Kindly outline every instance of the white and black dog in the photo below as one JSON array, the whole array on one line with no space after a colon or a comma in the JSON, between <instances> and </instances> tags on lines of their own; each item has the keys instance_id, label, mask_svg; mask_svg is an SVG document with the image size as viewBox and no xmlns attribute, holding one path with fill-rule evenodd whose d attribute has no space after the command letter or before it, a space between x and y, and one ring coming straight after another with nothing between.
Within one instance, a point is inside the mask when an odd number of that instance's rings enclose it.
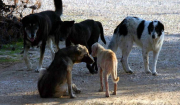
<instances>
[{"instance_id":1,"label":"white and black dog","mask_svg":"<svg viewBox=\"0 0 180 105\"><path fill-rule=\"evenodd\" d=\"M24 29L24 59L28 69L32 69L31 66L31 64L27 56L29 48L35 46L40 46L40 56L39 65L36 71L43 70L42 66L42 62L44 55L46 43L47 43L49 48L50 48L52 55L52 59L53 59L55 54L54 50L52 46L52 40L56 45L57 49L59 49L58 45L60 40L62 41L66 39L67 37L67 35L62 33L68 33L65 31L68 31L68 28L72 27L74 23L74 21L61 21L60 15L62 14L62 0L54 0L55 8L57 10L53 11L45 11L38 13L32 14L25 16L22 20L23 27Z\"/></svg>"},{"instance_id":2,"label":"white and black dog","mask_svg":"<svg viewBox=\"0 0 180 105\"><path fill-rule=\"evenodd\" d=\"M136 17L132 17L128 16L118 25L114 31L114 33L109 45L108 44L108 48L116 52L118 47L121 49L122 53L122 58L121 60L123 68L124 69L126 73L133 73L133 72L129 66L128 63L128 59L129 53L130 53L134 42L139 46L142 48L143 62L144 60L145 72L147 73L151 73L151 71L149 69L149 59L148 55L149 51L153 51L153 66L152 75L157 75L156 68L157 61L158 59L159 53L163 44L164 36L164 26L161 22L156 20L154 21L150 21L144 20L140 18Z\"/></svg>"}]
</instances>

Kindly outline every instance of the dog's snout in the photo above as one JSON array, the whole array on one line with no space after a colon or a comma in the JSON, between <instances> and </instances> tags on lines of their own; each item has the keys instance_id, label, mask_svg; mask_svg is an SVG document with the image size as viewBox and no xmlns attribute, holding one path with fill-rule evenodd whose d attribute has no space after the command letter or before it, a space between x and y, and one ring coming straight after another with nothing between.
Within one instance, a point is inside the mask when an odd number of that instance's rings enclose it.
<instances>
[{"instance_id":1,"label":"dog's snout","mask_svg":"<svg viewBox=\"0 0 180 105\"><path fill-rule=\"evenodd\" d=\"M86 63L90 64L94 63L94 61L92 57L88 54L84 55L84 57L82 58L82 62L86 62Z\"/></svg>"},{"instance_id":2,"label":"dog's snout","mask_svg":"<svg viewBox=\"0 0 180 105\"><path fill-rule=\"evenodd\" d=\"M61 41L62 41L66 40L63 38L58 39Z\"/></svg>"},{"instance_id":3,"label":"dog's snout","mask_svg":"<svg viewBox=\"0 0 180 105\"><path fill-rule=\"evenodd\" d=\"M31 32L31 38L34 38L35 34L34 32Z\"/></svg>"},{"instance_id":4,"label":"dog's snout","mask_svg":"<svg viewBox=\"0 0 180 105\"><path fill-rule=\"evenodd\" d=\"M34 38L35 35L33 34L31 34L31 38Z\"/></svg>"},{"instance_id":5,"label":"dog's snout","mask_svg":"<svg viewBox=\"0 0 180 105\"><path fill-rule=\"evenodd\" d=\"M155 39L155 35L152 35L152 38Z\"/></svg>"}]
</instances>

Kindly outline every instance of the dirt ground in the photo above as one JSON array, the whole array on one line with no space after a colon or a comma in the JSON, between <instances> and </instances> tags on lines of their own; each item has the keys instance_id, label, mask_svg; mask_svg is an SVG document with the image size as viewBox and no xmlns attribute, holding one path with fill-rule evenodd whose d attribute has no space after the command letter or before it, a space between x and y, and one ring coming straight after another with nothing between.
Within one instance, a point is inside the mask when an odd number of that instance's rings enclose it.
<instances>
[{"instance_id":1,"label":"dirt ground","mask_svg":"<svg viewBox=\"0 0 180 105\"><path fill-rule=\"evenodd\" d=\"M107 47L112 36L112 34L116 26L128 15L140 17L148 20L152 20L156 19L161 21L165 26L165 38L163 46L158 60L157 67L158 76L153 76L149 74L144 74L144 69L141 52L141 49L135 45L132 50L129 57L129 63L130 67L134 70L135 74L127 74L123 71L122 66L120 62L121 58L121 54L120 51L117 51L118 65L118 76L120 77L120 81L118 83L118 90L117 95L112 95L108 98L105 97L105 92L98 92L100 86L98 74L91 75L83 63L74 65L73 70L73 82L81 89L81 93L75 95L78 96L74 99L71 99L67 96L60 98L50 98L46 99L40 98L37 90L37 86L38 74L33 71L29 71L26 67L24 61L17 63L0 63L0 105L9 105L30 104L41 105L64 104L68 105L91 104L96 104L101 105L108 104L131 105L180 105L180 36L179 32L180 24L180 2L177 0L126 0L123 1L121 0L103 0L88 0L84 1L78 0L63 0L64 8L62 19L65 20L74 20L78 22L85 19L91 18L102 22L107 43L107 45L102 44L102 41L98 41L104 46ZM33 68L35 69L37 65L38 61L39 53L39 49L32 49L30 54L31 62L33 62ZM45 57L43 63L43 67L48 67L51 61L50 58L50 52L48 48L45 53ZM41 9L37 12L48 9L53 9L53 3L45 0ZM113 90L113 83L109 77L109 83L111 94ZM150 53L150 69L152 64L152 53ZM64 47L64 42L60 42L60 48Z\"/></svg>"}]
</instances>

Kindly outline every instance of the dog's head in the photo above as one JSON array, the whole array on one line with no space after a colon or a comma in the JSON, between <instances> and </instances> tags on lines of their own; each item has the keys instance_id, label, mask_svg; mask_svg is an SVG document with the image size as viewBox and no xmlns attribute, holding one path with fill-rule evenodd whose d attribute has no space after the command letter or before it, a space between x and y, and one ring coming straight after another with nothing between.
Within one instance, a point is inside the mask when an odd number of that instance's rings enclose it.
<instances>
[{"instance_id":1,"label":"dog's head","mask_svg":"<svg viewBox=\"0 0 180 105\"><path fill-rule=\"evenodd\" d=\"M161 22L157 21L153 21L149 24L148 29L149 35L151 35L152 39L156 39L162 35L164 31L164 26Z\"/></svg>"},{"instance_id":2,"label":"dog's head","mask_svg":"<svg viewBox=\"0 0 180 105\"><path fill-rule=\"evenodd\" d=\"M39 23L37 19L38 18L32 18L35 16L31 14L32 15L29 15L25 17L22 19L22 23L24 28L24 30L27 36L27 39L32 42L34 42L34 40L35 40L37 36L37 32L39 29Z\"/></svg>"},{"instance_id":3,"label":"dog's head","mask_svg":"<svg viewBox=\"0 0 180 105\"><path fill-rule=\"evenodd\" d=\"M75 50L76 55L75 60L76 58L75 63L85 62L89 64L93 63L94 62L93 58L89 55L88 49L84 46L79 44L77 45L76 46L76 52Z\"/></svg>"},{"instance_id":4,"label":"dog's head","mask_svg":"<svg viewBox=\"0 0 180 105\"><path fill-rule=\"evenodd\" d=\"M59 35L59 40L62 41L66 40L66 39L69 35L71 32L71 30L73 26L75 21L62 21L58 23L57 21L58 24L58 27L56 31L56 34Z\"/></svg>"},{"instance_id":5,"label":"dog's head","mask_svg":"<svg viewBox=\"0 0 180 105\"><path fill-rule=\"evenodd\" d=\"M98 49L103 49L103 46L101 45L97 42L95 43L91 46L92 53L90 54L94 57L97 57Z\"/></svg>"}]
</instances>

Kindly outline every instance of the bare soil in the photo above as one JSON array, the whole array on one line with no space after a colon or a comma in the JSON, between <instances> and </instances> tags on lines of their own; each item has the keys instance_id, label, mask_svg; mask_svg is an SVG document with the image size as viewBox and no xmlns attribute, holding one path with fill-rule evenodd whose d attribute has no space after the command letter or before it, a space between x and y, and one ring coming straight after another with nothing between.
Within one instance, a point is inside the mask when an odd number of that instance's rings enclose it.
<instances>
[{"instance_id":1,"label":"bare soil","mask_svg":"<svg viewBox=\"0 0 180 105\"><path fill-rule=\"evenodd\" d=\"M61 98L50 98L46 99L40 98L38 93L37 88L38 73L31 71L27 70L24 61L15 63L0 63L0 105L33 104L40 104L44 105L59 104L68 104L72 105L87 104L109 104L132 105L180 105L180 36L179 32L180 24L180 2L176 0L137 0L110 0L112 1L106 0L88 0L84 1L78 0L63 0L64 6L64 12L62 18L64 20L74 20L78 22L82 20L90 18L96 20L101 21L104 27L104 31L107 43L105 46L99 39L99 41L103 46L107 47L112 36L114 30L117 25L127 16L135 16L143 18L148 20L152 20L156 19L162 21L165 26L165 33L166 33L164 42L158 61L157 68L158 76L153 76L149 74L144 74L144 69L141 52L141 48L140 50L135 44L129 57L129 63L130 67L134 70L135 74L127 74L123 71L122 66L120 62L121 58L121 54L120 51L117 51L118 65L118 76L120 77L120 81L118 83L118 90L117 95L112 95L108 98L105 97L105 92L98 92L100 86L98 74L91 75L83 63L74 65L73 70L73 82L81 89L81 93L75 95L78 96L74 99L70 99L67 95ZM33 68L35 69L38 63L39 49L34 49L36 50L31 50L30 58L33 63ZM43 67L48 67L51 61L49 49L46 49L45 56L43 63ZM53 9L53 2L46 0L43 3L42 8L36 12L48 9ZM109 77L109 83L111 94L113 90L113 83ZM150 53L150 68L152 64L152 53ZM60 42L60 48L64 47L64 42Z\"/></svg>"}]
</instances>

